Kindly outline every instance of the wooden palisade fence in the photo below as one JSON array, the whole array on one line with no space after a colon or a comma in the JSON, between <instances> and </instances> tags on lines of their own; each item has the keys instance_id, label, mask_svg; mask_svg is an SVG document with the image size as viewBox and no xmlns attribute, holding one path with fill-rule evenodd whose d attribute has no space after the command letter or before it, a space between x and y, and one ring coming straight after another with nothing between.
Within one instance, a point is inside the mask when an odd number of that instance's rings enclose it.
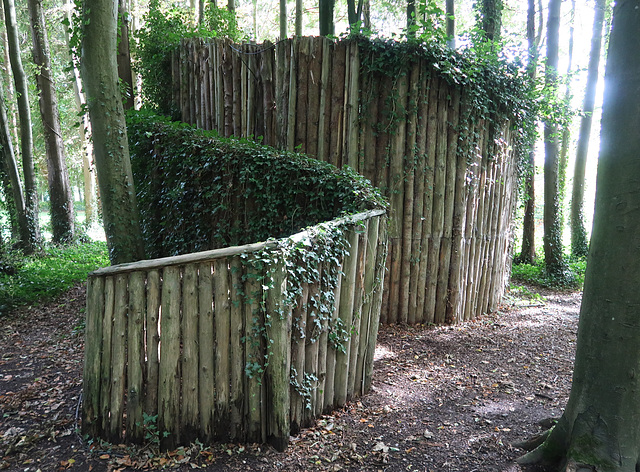
<instances>
[{"instance_id":1,"label":"wooden palisade fence","mask_svg":"<svg viewBox=\"0 0 640 472\"><path fill-rule=\"evenodd\" d=\"M340 167L347 164L372 181L391 200L388 261L381 322L448 323L465 320L494 309L501 298L509 269L509 241L516 191L515 135L508 120L492 120L465 104L465 89L450 84L423 58L409 65L395 77L363 67L365 53L356 39L337 42L324 38L305 37L258 45L234 45L224 40L185 39L173 59L174 98L184 121L229 136L262 138L263 143L289 150L296 149Z\"/></svg>"},{"instance_id":2,"label":"wooden palisade fence","mask_svg":"<svg viewBox=\"0 0 640 472\"><path fill-rule=\"evenodd\" d=\"M157 427L164 447L186 444L198 437L201 441L221 440L268 441L282 451L288 443L290 433L311 422L314 417L368 391L371 384L374 348L378 329L387 236L385 210L372 210L315 227L286 239L114 266L92 272L88 285L83 412L83 432L115 442L140 442L150 421ZM319 234L329 228L341 228L342 245L347 248L340 261L318 261L317 273L336 275L332 286L325 275L297 287L292 300L288 268L300 261L290 260L282 245L300 248L313 245ZM322 310L322 300L332 300L326 312Z\"/></svg>"}]
</instances>

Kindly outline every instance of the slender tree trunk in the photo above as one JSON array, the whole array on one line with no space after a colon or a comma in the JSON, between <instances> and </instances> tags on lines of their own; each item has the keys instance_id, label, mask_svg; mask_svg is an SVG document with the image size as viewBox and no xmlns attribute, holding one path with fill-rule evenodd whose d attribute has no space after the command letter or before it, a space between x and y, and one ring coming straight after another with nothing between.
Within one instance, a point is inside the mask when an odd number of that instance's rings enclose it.
<instances>
[{"instance_id":1,"label":"slender tree trunk","mask_svg":"<svg viewBox=\"0 0 640 472\"><path fill-rule=\"evenodd\" d=\"M585 93L580 128L578 138L573 182L570 221L572 254L576 257L583 257L587 255L588 245L583 211L584 199L585 170L592 124L598 78L598 71L600 61L605 8L605 0L595 0L595 10Z\"/></svg>"},{"instance_id":2,"label":"slender tree trunk","mask_svg":"<svg viewBox=\"0 0 640 472\"><path fill-rule=\"evenodd\" d=\"M406 25L407 31L407 37L414 38L416 37L416 5L415 0L407 0L406 12L407 26Z\"/></svg>"},{"instance_id":3,"label":"slender tree trunk","mask_svg":"<svg viewBox=\"0 0 640 472\"><path fill-rule=\"evenodd\" d=\"M319 0L319 34L322 36L335 35L334 16L334 8L335 0Z\"/></svg>"},{"instance_id":4,"label":"slender tree trunk","mask_svg":"<svg viewBox=\"0 0 640 472\"><path fill-rule=\"evenodd\" d=\"M66 158L59 116L55 82L52 76L49 47L44 15L41 0L27 0L30 17L33 45L33 56L36 67L36 80L39 93L39 105L42 121L47 160L51 223L53 241L57 243L68 243L74 238L74 214L73 201L66 162Z\"/></svg>"},{"instance_id":5,"label":"slender tree trunk","mask_svg":"<svg viewBox=\"0 0 640 472\"><path fill-rule=\"evenodd\" d=\"M362 0L347 0L348 20L351 33L355 33L359 31L362 26L358 24L361 20L362 12Z\"/></svg>"},{"instance_id":6,"label":"slender tree trunk","mask_svg":"<svg viewBox=\"0 0 640 472\"><path fill-rule=\"evenodd\" d=\"M299 37L302 36L302 31L303 9L303 1L301 0L296 0L296 5L295 28L295 35Z\"/></svg>"},{"instance_id":7,"label":"slender tree trunk","mask_svg":"<svg viewBox=\"0 0 640 472\"><path fill-rule=\"evenodd\" d=\"M542 445L520 460L525 463L542 461L562 466L563 471L640 471L640 377L637 370L640 363L640 325L639 321L640 293L640 246L637 241L640 230L638 179L640 172L640 94L640 57L637 53L640 47L640 6L637 0L616 2L605 76L605 87L593 233L589 252L579 324L572 387L568 403L561 418Z\"/></svg>"},{"instance_id":8,"label":"slender tree trunk","mask_svg":"<svg viewBox=\"0 0 640 472\"><path fill-rule=\"evenodd\" d=\"M203 21L205 9L205 0L198 0L197 5L197 25L200 26L203 24Z\"/></svg>"},{"instance_id":9,"label":"slender tree trunk","mask_svg":"<svg viewBox=\"0 0 640 472\"><path fill-rule=\"evenodd\" d=\"M447 43L450 48L455 49L455 7L454 0L446 0L446 25Z\"/></svg>"},{"instance_id":10,"label":"slender tree trunk","mask_svg":"<svg viewBox=\"0 0 640 472\"><path fill-rule=\"evenodd\" d=\"M501 31L501 25L503 2L502 0L482 0L481 5L481 25L482 29L485 33L486 38L491 41L497 41L500 39Z\"/></svg>"},{"instance_id":11,"label":"slender tree trunk","mask_svg":"<svg viewBox=\"0 0 640 472\"><path fill-rule=\"evenodd\" d=\"M562 209L564 207L565 198L566 192L566 172L568 161L568 155L570 140L570 133L571 121L568 121L563 127L562 133L560 157L559 164L559 198ZM572 70L573 64L574 34L575 0L571 0L569 40L567 74L567 80L564 101L566 107L570 107L571 97L571 82L569 78ZM564 228L564 215L561 210L561 224Z\"/></svg>"},{"instance_id":12,"label":"slender tree trunk","mask_svg":"<svg viewBox=\"0 0 640 472\"><path fill-rule=\"evenodd\" d=\"M11 68L18 98L18 115L20 119L20 149L22 156L22 172L24 177L25 199L25 207L27 211L28 238L22 241L24 251L28 254L33 253L40 243L40 226L38 220L38 192L35 168L33 162L33 140L31 120L31 110L29 106L29 88L20 55L20 45L18 41L18 26L16 20L16 12L13 0L3 0L5 20L7 31L7 39L9 43L9 57L11 61Z\"/></svg>"},{"instance_id":13,"label":"slender tree trunk","mask_svg":"<svg viewBox=\"0 0 640 472\"><path fill-rule=\"evenodd\" d=\"M532 142L528 151L526 166L526 173L524 177L524 192L525 206L524 211L522 244L518 263L534 264L536 259L535 248L535 142ZM535 79L536 75L538 52L536 41L535 20L535 0L528 0L527 21L528 61L527 72L532 81ZM533 122L530 126L536 126ZM531 118L535 121L535 116Z\"/></svg>"},{"instance_id":14,"label":"slender tree trunk","mask_svg":"<svg viewBox=\"0 0 640 472\"><path fill-rule=\"evenodd\" d=\"M12 219L17 221L18 234L13 234L14 237L22 241L29 239L29 225L22 186L20 179L10 132L9 127L4 100L4 91L0 80L0 156L2 160L2 167L9 181L9 188L5 188L5 196L8 201L11 213L16 212L12 215Z\"/></svg>"},{"instance_id":15,"label":"slender tree trunk","mask_svg":"<svg viewBox=\"0 0 640 472\"><path fill-rule=\"evenodd\" d=\"M363 26L366 31L371 31L371 7L370 0L364 0L363 5Z\"/></svg>"},{"instance_id":16,"label":"slender tree trunk","mask_svg":"<svg viewBox=\"0 0 640 472\"><path fill-rule=\"evenodd\" d=\"M134 84L131 63L129 36L129 17L125 1L127 0L118 0L118 6L119 30L118 53L117 57L118 73L119 78L124 87L125 98L124 105L125 111L134 108Z\"/></svg>"},{"instance_id":17,"label":"slender tree trunk","mask_svg":"<svg viewBox=\"0 0 640 472\"><path fill-rule=\"evenodd\" d=\"M258 15L257 11L258 1L256 0L252 0L252 19L254 36L254 40L257 44L258 40Z\"/></svg>"},{"instance_id":18,"label":"slender tree trunk","mask_svg":"<svg viewBox=\"0 0 640 472\"><path fill-rule=\"evenodd\" d=\"M10 63L9 48L8 40L5 27L1 32L2 38L4 65L5 64L4 70L6 74L5 104L8 108L7 109L9 124L12 140L14 147L19 146L18 127L18 120L14 104L18 102L15 100L14 85L11 79L11 73L9 67ZM1 9L1 24L5 26L4 6Z\"/></svg>"},{"instance_id":19,"label":"slender tree trunk","mask_svg":"<svg viewBox=\"0 0 640 472\"><path fill-rule=\"evenodd\" d=\"M96 165L102 205L102 213L111 262L115 264L143 259L144 251L140 222L130 163L125 119L121 95L118 82L116 53L117 49L117 26L118 4L113 0L85 0L83 7L83 20L81 69L91 123Z\"/></svg>"},{"instance_id":20,"label":"slender tree trunk","mask_svg":"<svg viewBox=\"0 0 640 472\"><path fill-rule=\"evenodd\" d=\"M545 153L544 174L544 248L546 269L549 276L559 278L563 277L565 270L565 265L563 259L562 232L560 213L559 190L559 152L558 125L547 119L544 126ZM560 14L561 0L549 0L549 15L547 29L547 60L545 68L545 86L556 92L557 78Z\"/></svg>"},{"instance_id":21,"label":"slender tree trunk","mask_svg":"<svg viewBox=\"0 0 640 472\"><path fill-rule=\"evenodd\" d=\"M235 12L236 8L235 4L235 0L228 0L228 4L227 5L228 11L233 12Z\"/></svg>"},{"instance_id":22,"label":"slender tree trunk","mask_svg":"<svg viewBox=\"0 0 640 472\"><path fill-rule=\"evenodd\" d=\"M279 5L279 22L280 36L280 40L284 40L288 37L287 30L287 0L280 0Z\"/></svg>"}]
</instances>

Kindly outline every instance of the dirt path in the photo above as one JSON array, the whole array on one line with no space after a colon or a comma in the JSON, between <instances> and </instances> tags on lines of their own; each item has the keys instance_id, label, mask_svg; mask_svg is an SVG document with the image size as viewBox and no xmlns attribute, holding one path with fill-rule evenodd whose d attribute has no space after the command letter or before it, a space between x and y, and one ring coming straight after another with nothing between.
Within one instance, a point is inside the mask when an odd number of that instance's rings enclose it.
<instances>
[{"instance_id":1,"label":"dirt path","mask_svg":"<svg viewBox=\"0 0 640 472\"><path fill-rule=\"evenodd\" d=\"M543 293L544 299L512 300L501 307L499 312L455 327L383 327L379 335L372 392L346 408L318 420L315 426L292 438L292 446L282 455L265 446L228 444L187 448L159 456L148 450L134 454L126 448L94 443L89 446L76 434L82 368L84 288L78 287L54 302L35 308L24 308L0 320L0 470L40 472L64 470L90 471L153 469L172 466L176 469L288 471L318 470L427 471L520 471L514 460L523 452L510 446L544 430L539 423L561 414L570 387L580 295L576 293Z\"/></svg>"}]
</instances>

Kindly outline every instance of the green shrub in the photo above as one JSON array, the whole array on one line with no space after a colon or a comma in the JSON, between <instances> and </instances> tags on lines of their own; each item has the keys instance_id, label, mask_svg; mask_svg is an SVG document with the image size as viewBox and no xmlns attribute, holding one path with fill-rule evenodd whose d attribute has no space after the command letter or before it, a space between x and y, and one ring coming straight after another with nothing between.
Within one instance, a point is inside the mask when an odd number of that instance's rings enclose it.
<instances>
[{"instance_id":1,"label":"green shrub","mask_svg":"<svg viewBox=\"0 0 640 472\"><path fill-rule=\"evenodd\" d=\"M0 274L0 315L16 305L33 304L57 296L78 283L86 280L88 273L98 268L109 265L106 244L102 242L92 242L65 247L49 247L36 255L25 258L16 263L14 254L14 272Z\"/></svg>"},{"instance_id":2,"label":"green shrub","mask_svg":"<svg viewBox=\"0 0 640 472\"><path fill-rule=\"evenodd\" d=\"M329 164L298 154L282 152L245 140L219 138L215 132L207 132L145 113L138 112L129 116L128 126L132 165L148 257L159 257L243 244L288 236L304 228L342 215L385 206L385 201L366 179L348 168L340 170Z\"/></svg>"},{"instance_id":3,"label":"green shrub","mask_svg":"<svg viewBox=\"0 0 640 472\"><path fill-rule=\"evenodd\" d=\"M568 267L561 278L551 276L547 274L545 266L543 262L534 265L528 264L513 264L511 274L512 280L542 287L558 289L582 289L586 267L586 259L571 259L567 255Z\"/></svg>"}]
</instances>

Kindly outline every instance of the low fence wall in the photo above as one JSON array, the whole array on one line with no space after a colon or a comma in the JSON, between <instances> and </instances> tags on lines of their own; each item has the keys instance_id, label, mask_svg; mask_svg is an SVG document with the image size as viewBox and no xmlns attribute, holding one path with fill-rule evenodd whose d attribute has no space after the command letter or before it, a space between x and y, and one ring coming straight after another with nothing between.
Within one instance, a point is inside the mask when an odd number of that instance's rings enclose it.
<instances>
[{"instance_id":1,"label":"low fence wall","mask_svg":"<svg viewBox=\"0 0 640 472\"><path fill-rule=\"evenodd\" d=\"M269 442L281 451L287 446L290 433L307 424L319 414L343 405L348 399L362 395L370 389L374 354L379 321L387 244L387 223L385 210L374 210L323 224L286 239L114 266L92 272L88 284L82 432L114 442L141 442L151 421L157 428L165 449L197 439ZM322 243L333 230L331 243L343 248L341 257L316 258L308 256L310 248Z\"/></svg>"},{"instance_id":2,"label":"low fence wall","mask_svg":"<svg viewBox=\"0 0 640 472\"><path fill-rule=\"evenodd\" d=\"M173 97L183 121L208 129L215 129L224 136L261 137L262 143L288 150L298 149L312 157L340 166L348 165L372 181L390 199L389 251L382 316L383 323L456 323L495 309L501 298L509 273L511 227L516 195L517 178L514 145L517 135L509 121L492 116L485 106L469 106L465 100L466 90L451 79L451 71L439 69L432 59L420 57L409 60L396 76L363 64L375 64L381 53L365 51L357 40L333 41L326 38L303 37L256 45L235 45L226 40L184 39L173 59Z\"/></svg>"}]
</instances>

